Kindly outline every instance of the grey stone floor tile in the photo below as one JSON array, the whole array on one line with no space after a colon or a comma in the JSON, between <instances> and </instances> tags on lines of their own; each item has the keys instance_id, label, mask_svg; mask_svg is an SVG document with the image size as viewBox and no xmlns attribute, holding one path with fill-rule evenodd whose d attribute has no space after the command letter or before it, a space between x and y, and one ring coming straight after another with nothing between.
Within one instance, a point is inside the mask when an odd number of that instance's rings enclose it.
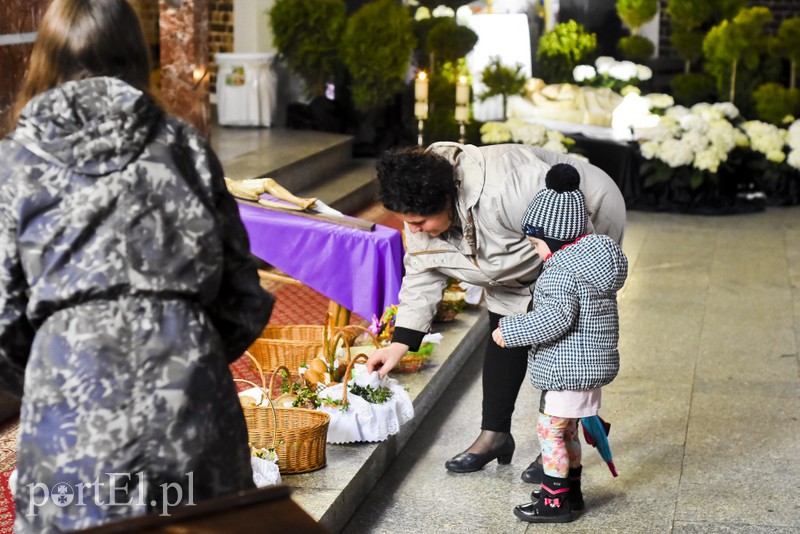
<instances>
[{"instance_id":1,"label":"grey stone floor tile","mask_svg":"<svg viewBox=\"0 0 800 534\"><path fill-rule=\"evenodd\" d=\"M799 531L796 526L780 527L773 525L765 525L751 524L746 522L738 523L694 522L676 521L672 531L673 534L795 534Z\"/></svg>"},{"instance_id":2,"label":"grey stone floor tile","mask_svg":"<svg viewBox=\"0 0 800 534\"><path fill-rule=\"evenodd\" d=\"M800 516L800 505L797 498L797 491L791 492L784 486L766 485L753 483L753 479L758 477L751 476L731 479L722 485L711 486L709 483L695 484L682 483L675 516L676 521L685 521L719 523L728 523L733 519L752 524L780 527L797 527Z\"/></svg>"},{"instance_id":3,"label":"grey stone floor tile","mask_svg":"<svg viewBox=\"0 0 800 534\"><path fill-rule=\"evenodd\" d=\"M518 448L511 466L487 465L482 472L459 476L444 471L443 461L468 446L477 434L481 399L479 361L470 360L444 396L446 408L438 405L376 488L373 496L391 512L367 513L362 506L348 532L477 532L730 533L800 532L800 425L800 207L737 217L691 217L673 214L631 212L624 248L631 264L629 279L619 297L621 369L618 378L604 389L602 415L612 423L610 442L620 476L614 479L595 450L585 445L583 487L588 509L576 522L560 525L526 525L509 516L511 507L526 497L529 487L518 476L539 449L534 425L539 392L523 384L512 429Z\"/></svg>"},{"instance_id":4,"label":"grey stone floor tile","mask_svg":"<svg viewBox=\"0 0 800 534\"><path fill-rule=\"evenodd\" d=\"M639 381L630 383L637 392L627 392L624 379L620 384L612 383L603 394L603 405L599 414L612 424L610 438L611 442L646 444L684 445L691 403L691 389L689 385L667 388L658 386L655 381L651 382L654 387L649 392Z\"/></svg>"}]
</instances>

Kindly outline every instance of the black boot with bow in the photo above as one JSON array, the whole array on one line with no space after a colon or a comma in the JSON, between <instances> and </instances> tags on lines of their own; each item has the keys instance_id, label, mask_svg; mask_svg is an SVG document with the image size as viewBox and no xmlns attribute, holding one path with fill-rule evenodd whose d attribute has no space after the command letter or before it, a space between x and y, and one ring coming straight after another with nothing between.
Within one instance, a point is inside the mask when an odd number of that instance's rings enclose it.
<instances>
[{"instance_id":1,"label":"black boot with bow","mask_svg":"<svg viewBox=\"0 0 800 534\"><path fill-rule=\"evenodd\" d=\"M568 479L551 477L545 474L542 482L540 498L533 502L516 506L514 510L515 516L524 521L532 523L562 523L572 521L570 498L570 484Z\"/></svg>"}]
</instances>

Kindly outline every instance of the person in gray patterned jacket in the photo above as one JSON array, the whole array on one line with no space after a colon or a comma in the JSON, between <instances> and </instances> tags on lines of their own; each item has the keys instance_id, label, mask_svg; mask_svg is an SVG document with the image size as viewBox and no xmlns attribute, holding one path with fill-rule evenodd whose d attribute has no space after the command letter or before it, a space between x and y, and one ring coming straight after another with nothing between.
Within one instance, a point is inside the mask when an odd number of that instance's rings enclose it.
<instances>
[{"instance_id":1,"label":"person in gray patterned jacket","mask_svg":"<svg viewBox=\"0 0 800 534\"><path fill-rule=\"evenodd\" d=\"M43 17L15 112L15 127L0 144L0 388L22 397L18 448L15 532L63 532L148 513L168 514L171 505L191 505L208 498L253 487L246 425L228 365L242 354L268 321L274 298L261 288L235 201L226 190L221 165L205 140L193 127L165 113L151 95L148 53L135 12L125 0L54 0Z\"/></svg>"},{"instance_id":2,"label":"person in gray patterned jacket","mask_svg":"<svg viewBox=\"0 0 800 534\"><path fill-rule=\"evenodd\" d=\"M532 385L542 391L538 427L544 473L540 493L534 492L533 502L517 506L513 513L522 520L535 523L567 522L572 520L572 510L581 511L584 506L580 488L581 452L577 423L580 418L596 415L600 407L601 389L615 378L619 369L618 337L619 325L616 294L622 287L627 276L627 260L619 245L607 235L586 234L588 217L578 171L567 163L552 166L545 177L546 187L534 196L521 222L522 230L545 263L534 288L532 310L526 314L512 315L502 318L492 336L495 342L502 347L530 346L528 364Z\"/></svg>"}]
</instances>

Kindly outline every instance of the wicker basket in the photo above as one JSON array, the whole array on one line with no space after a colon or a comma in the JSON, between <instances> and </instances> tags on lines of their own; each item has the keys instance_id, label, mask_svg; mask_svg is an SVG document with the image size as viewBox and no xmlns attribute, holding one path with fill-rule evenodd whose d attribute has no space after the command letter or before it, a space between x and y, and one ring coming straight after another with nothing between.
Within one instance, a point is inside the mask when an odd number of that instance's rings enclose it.
<instances>
[{"instance_id":1,"label":"wicker basket","mask_svg":"<svg viewBox=\"0 0 800 534\"><path fill-rule=\"evenodd\" d=\"M324 346L324 327L315 325L286 325L284 326L267 326L259 338L255 340L248 350L266 373L270 373L280 366L284 366L291 370L296 376L299 366L322 353Z\"/></svg>"},{"instance_id":2,"label":"wicker basket","mask_svg":"<svg viewBox=\"0 0 800 534\"><path fill-rule=\"evenodd\" d=\"M427 350L424 345L420 348L420 352L407 352L405 356L399 360L398 364L392 370L401 373L411 373L418 372L428 360L433 349L433 345L427 348Z\"/></svg>"},{"instance_id":3,"label":"wicker basket","mask_svg":"<svg viewBox=\"0 0 800 534\"><path fill-rule=\"evenodd\" d=\"M281 474L292 474L310 472L326 466L326 441L330 416L324 412L299 408L276 407L272 401L268 392L273 390L273 379L281 368L276 368L271 377L269 388L264 387L264 374L261 372L262 386L243 379L234 379L261 389L269 404L264 405L251 405L242 407L248 430L249 442L256 448L274 448L278 456L278 466ZM257 368L259 364L254 361Z\"/></svg>"},{"instance_id":4,"label":"wicker basket","mask_svg":"<svg viewBox=\"0 0 800 534\"><path fill-rule=\"evenodd\" d=\"M429 357L407 353L404 357L400 359L396 366L391 370L400 373L411 373L418 372L423 366Z\"/></svg>"}]
</instances>

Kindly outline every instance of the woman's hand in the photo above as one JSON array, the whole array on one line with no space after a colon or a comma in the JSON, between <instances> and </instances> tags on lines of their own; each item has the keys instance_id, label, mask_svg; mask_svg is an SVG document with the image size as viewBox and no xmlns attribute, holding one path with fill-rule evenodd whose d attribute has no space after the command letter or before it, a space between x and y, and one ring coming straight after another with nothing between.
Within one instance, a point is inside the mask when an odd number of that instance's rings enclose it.
<instances>
[{"instance_id":1,"label":"woman's hand","mask_svg":"<svg viewBox=\"0 0 800 534\"><path fill-rule=\"evenodd\" d=\"M402 343L391 343L389 346L376 350L368 359L366 363L367 370L370 374L377 369L381 378L385 377L397 364L400 360L408 351L409 346Z\"/></svg>"},{"instance_id":2,"label":"woman's hand","mask_svg":"<svg viewBox=\"0 0 800 534\"><path fill-rule=\"evenodd\" d=\"M500 346L501 347L505 347L505 344L500 327L498 327L492 332L492 337L496 344Z\"/></svg>"}]
</instances>

